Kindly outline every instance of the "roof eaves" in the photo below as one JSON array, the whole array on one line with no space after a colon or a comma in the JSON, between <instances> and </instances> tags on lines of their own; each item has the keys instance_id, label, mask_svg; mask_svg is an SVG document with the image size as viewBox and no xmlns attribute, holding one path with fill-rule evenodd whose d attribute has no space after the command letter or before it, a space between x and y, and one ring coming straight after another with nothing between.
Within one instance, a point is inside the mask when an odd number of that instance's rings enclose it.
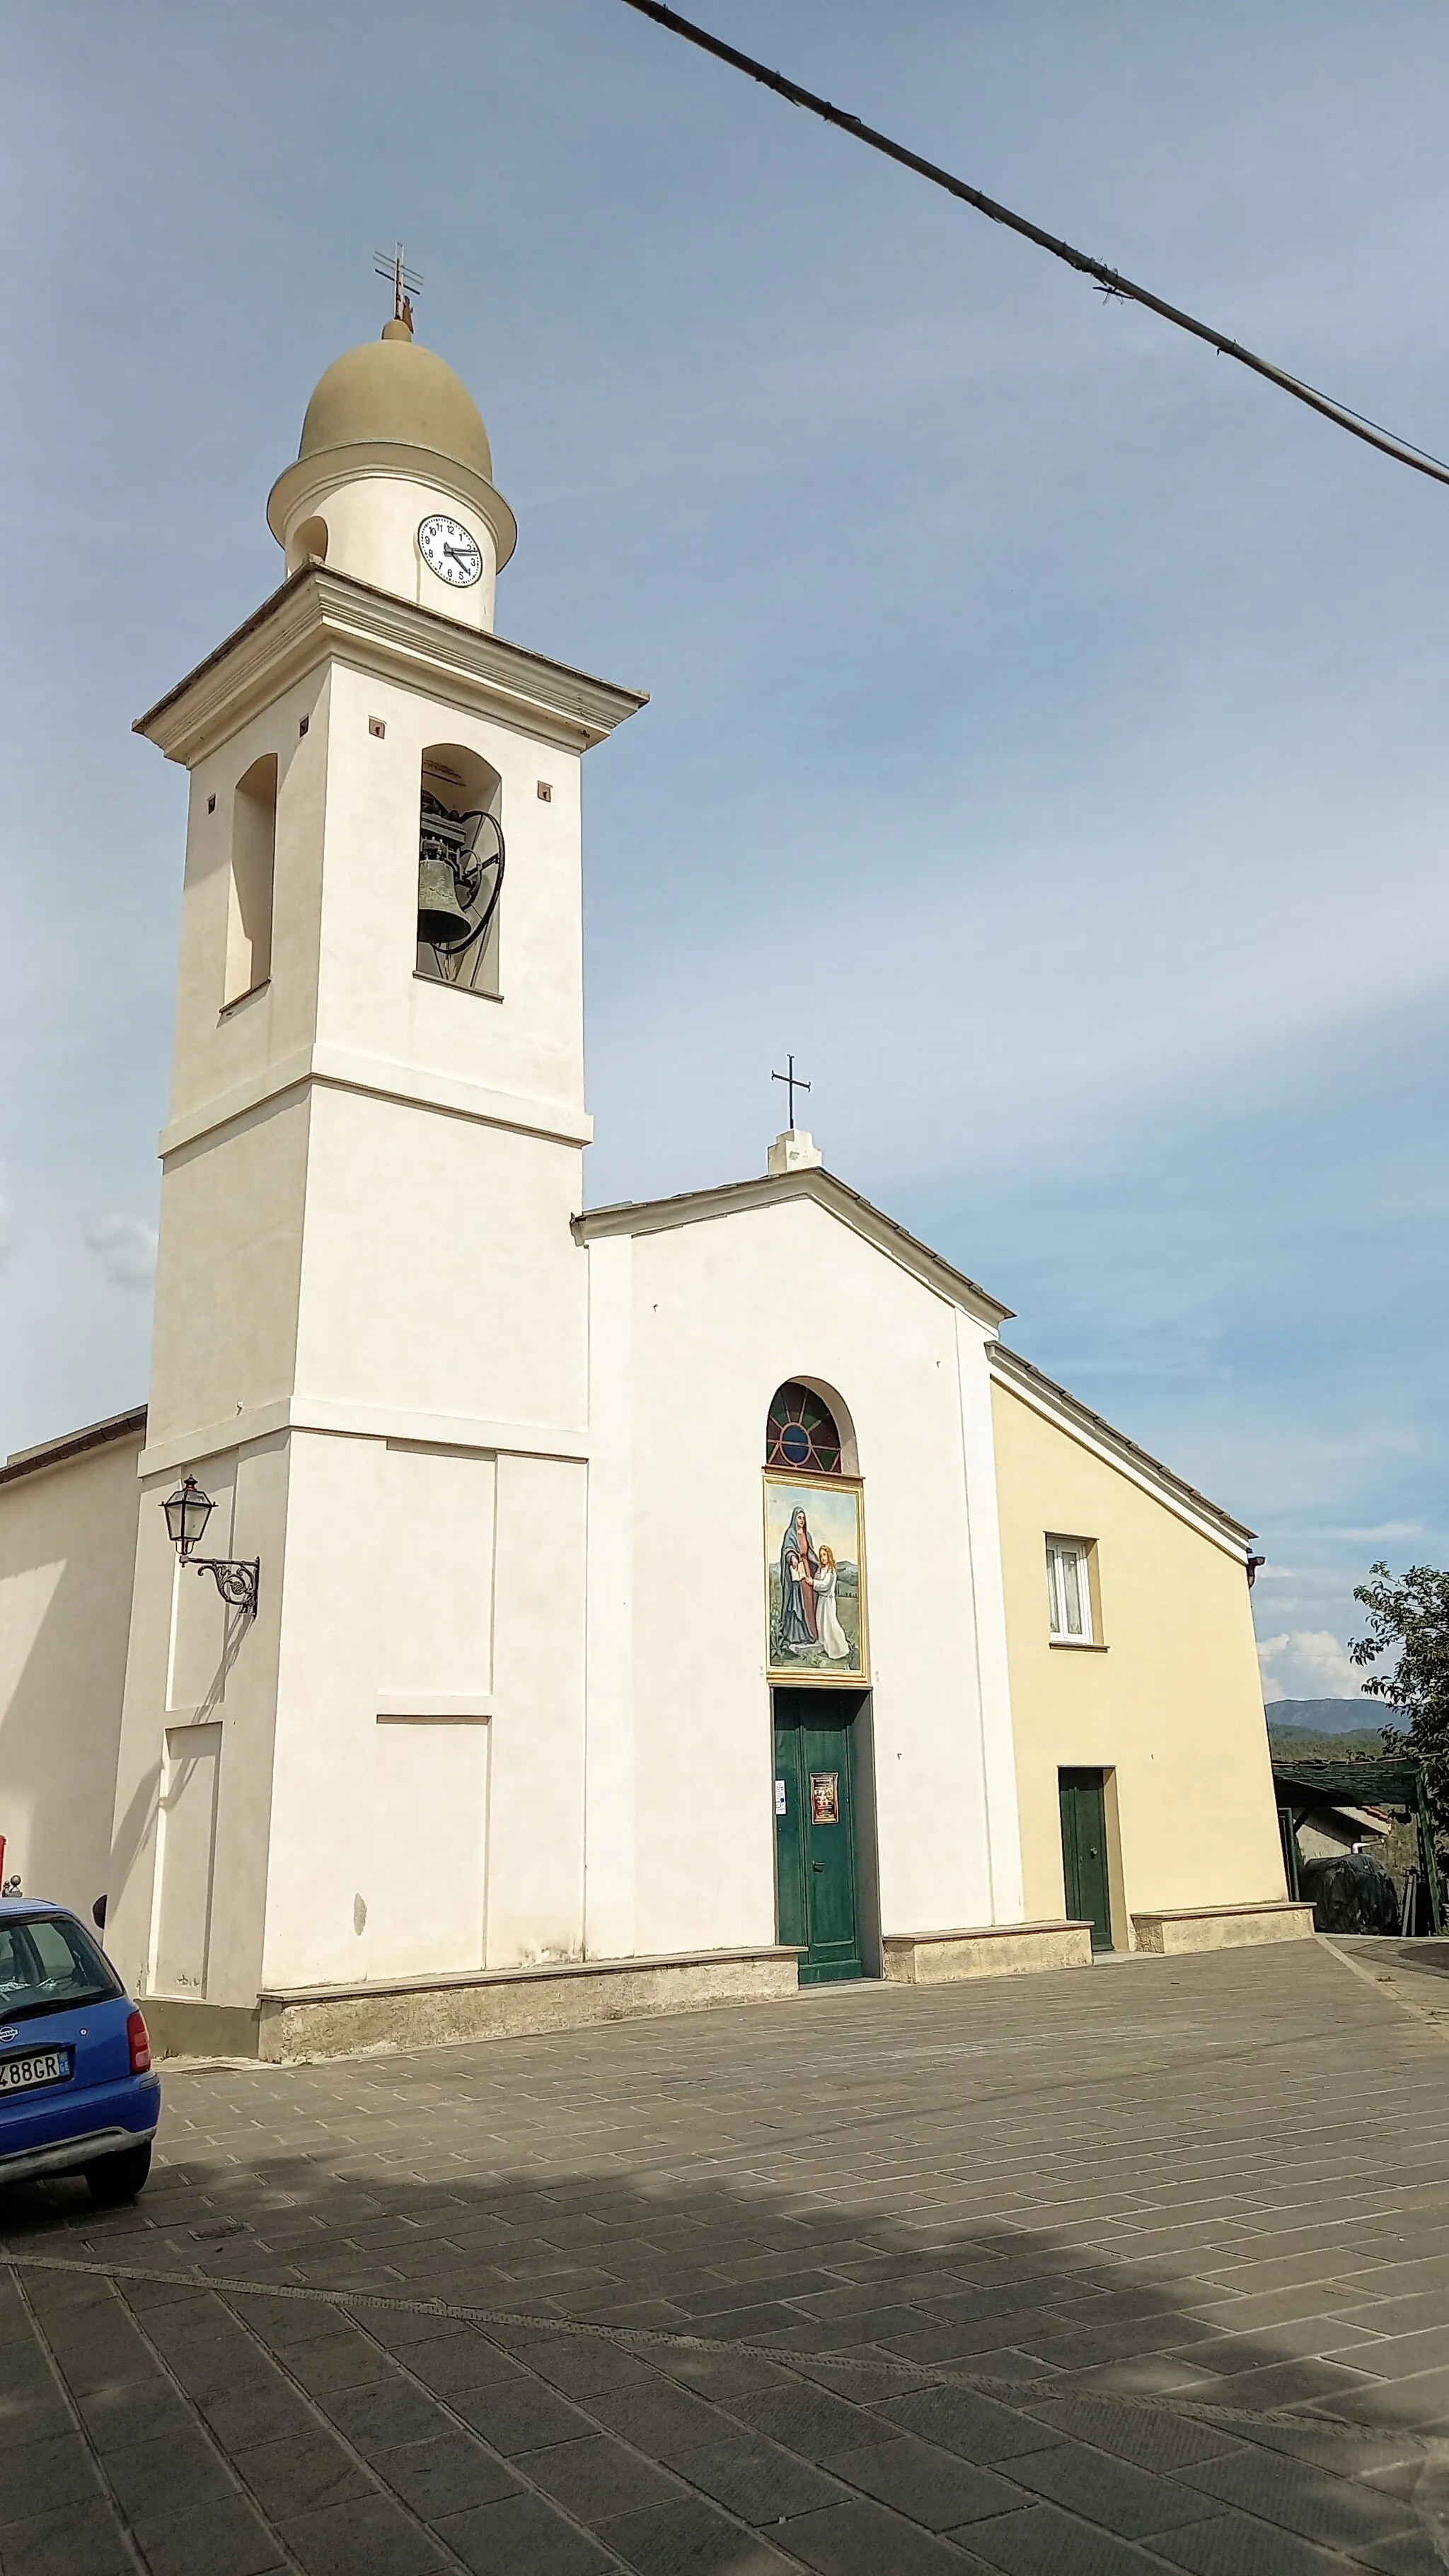
<instances>
[{"instance_id":1,"label":"roof eaves","mask_svg":"<svg viewBox=\"0 0 1449 2576\"><path fill-rule=\"evenodd\" d=\"M1244 1549L1256 1533L1199 1491L1014 1350L998 1342L988 1349L989 1364L1005 1384L1047 1400L1050 1408L1066 1416L1067 1422L1093 1437L1103 1448L1169 1499L1217 1525L1218 1530Z\"/></svg>"},{"instance_id":2,"label":"roof eaves","mask_svg":"<svg viewBox=\"0 0 1449 2576\"><path fill-rule=\"evenodd\" d=\"M299 567L265 598L255 610L152 705L132 722L132 733L149 738L152 727L177 704L195 684L221 666L233 651L277 615L282 605L297 596L316 570L311 563Z\"/></svg>"},{"instance_id":3,"label":"roof eaves","mask_svg":"<svg viewBox=\"0 0 1449 2576\"><path fill-rule=\"evenodd\" d=\"M239 650L271 624L281 623L283 652L314 654L344 624L349 613L384 643L409 635L426 637L458 674L483 686L533 683L542 704L579 722L599 738L647 704L649 694L564 664L492 632L464 627L450 617L328 567L311 562L288 576L247 618L131 725L134 733L158 742L174 758L174 728L166 722L203 683L217 679Z\"/></svg>"},{"instance_id":4,"label":"roof eaves","mask_svg":"<svg viewBox=\"0 0 1449 2576\"><path fill-rule=\"evenodd\" d=\"M134 1437L138 1447L143 1444L147 1421L147 1407L141 1406L30 1448L11 1454L0 1468L0 1486L60 1465L87 1453Z\"/></svg>"}]
</instances>

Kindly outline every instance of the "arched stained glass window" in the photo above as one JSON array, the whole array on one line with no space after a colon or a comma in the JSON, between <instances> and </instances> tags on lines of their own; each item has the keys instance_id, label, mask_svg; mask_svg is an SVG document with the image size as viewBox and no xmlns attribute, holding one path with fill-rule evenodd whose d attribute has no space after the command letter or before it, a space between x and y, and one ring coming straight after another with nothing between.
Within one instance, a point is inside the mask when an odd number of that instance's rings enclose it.
<instances>
[{"instance_id":1,"label":"arched stained glass window","mask_svg":"<svg viewBox=\"0 0 1449 2576\"><path fill-rule=\"evenodd\" d=\"M778 1389L769 1407L766 1464L771 1467L839 1474L841 1470L841 1442L836 1423L826 1403L808 1387L798 1382L789 1382Z\"/></svg>"}]
</instances>

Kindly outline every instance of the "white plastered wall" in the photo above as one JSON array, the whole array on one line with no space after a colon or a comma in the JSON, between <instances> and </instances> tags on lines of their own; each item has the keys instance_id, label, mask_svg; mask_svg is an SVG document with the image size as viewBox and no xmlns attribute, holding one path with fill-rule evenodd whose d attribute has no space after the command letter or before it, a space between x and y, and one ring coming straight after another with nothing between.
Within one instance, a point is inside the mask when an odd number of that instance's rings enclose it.
<instances>
[{"instance_id":1,"label":"white plastered wall","mask_svg":"<svg viewBox=\"0 0 1449 2576\"><path fill-rule=\"evenodd\" d=\"M633 1656L635 1525L634 1480L634 1243L623 1235L592 1244L588 1251L590 1455L587 1490L587 1673L585 1946L590 1957L628 1956L638 1949L634 1660Z\"/></svg>"},{"instance_id":2,"label":"white plastered wall","mask_svg":"<svg viewBox=\"0 0 1449 2576\"><path fill-rule=\"evenodd\" d=\"M213 1135L170 1155L164 1169L157 1269L149 1439L153 1447L193 1439L286 1397L293 1387L313 1101L304 1089L296 1088L259 1104Z\"/></svg>"},{"instance_id":3,"label":"white plastered wall","mask_svg":"<svg viewBox=\"0 0 1449 2576\"><path fill-rule=\"evenodd\" d=\"M490 1969L577 1958L583 1954L585 1584L588 1486L582 1462L542 1457L500 1456L496 1601L493 1769L487 1962Z\"/></svg>"},{"instance_id":4,"label":"white plastered wall","mask_svg":"<svg viewBox=\"0 0 1449 2576\"><path fill-rule=\"evenodd\" d=\"M290 1439L290 1483L263 1983L271 1988L478 1969L483 1956L495 1493L493 1458L357 1438L293 1432Z\"/></svg>"},{"instance_id":5,"label":"white plastered wall","mask_svg":"<svg viewBox=\"0 0 1449 2576\"><path fill-rule=\"evenodd\" d=\"M584 1475L578 1464L294 1433L263 1985L269 1989L504 1967L580 1953L582 1900L582 1607Z\"/></svg>"},{"instance_id":6,"label":"white plastered wall","mask_svg":"<svg viewBox=\"0 0 1449 2576\"><path fill-rule=\"evenodd\" d=\"M569 1232L579 1186L579 1151L510 1130L328 1085L313 1089L296 1369L298 1395L431 1417L444 1439L450 1417L464 1439L467 1424L481 1420L574 1430L584 1418L586 1357L585 1258Z\"/></svg>"},{"instance_id":7,"label":"white plastered wall","mask_svg":"<svg viewBox=\"0 0 1449 2576\"><path fill-rule=\"evenodd\" d=\"M218 1793L207 1889L207 1934L204 1945L193 1927L179 1947L194 1958L205 1948L205 1977L183 1990L215 2003L248 2005L255 2001L260 1969L266 1897L277 1671L288 1504L288 1448L282 1434L197 1461L215 1506L200 1549L205 1556L261 1558L260 1612L254 1622L224 1604L209 1573L178 1563L161 1506L175 1473L153 1473L142 1484L112 1836L110 1947L135 1991L159 1992L167 1823L202 1731L219 1727ZM179 1954L174 1913L168 1926L172 1956ZM188 1876L196 1869L187 1816Z\"/></svg>"},{"instance_id":8,"label":"white plastered wall","mask_svg":"<svg viewBox=\"0 0 1449 2576\"><path fill-rule=\"evenodd\" d=\"M112 1799L120 1731L138 1504L136 1434L0 1486L0 1833L5 1839L4 1876L20 1876L25 1893L66 1903L87 1919L94 1898L109 1890Z\"/></svg>"},{"instance_id":9,"label":"white plastered wall","mask_svg":"<svg viewBox=\"0 0 1449 2576\"><path fill-rule=\"evenodd\" d=\"M761 1477L768 1403L778 1384L799 1376L838 1392L847 1409L864 1475L881 1931L953 1928L1021 1915L1012 1781L985 1760L963 1448L962 1377L986 1378L981 1334L969 1326L958 1341L956 1308L814 1201L794 1199L631 1238L626 1330L624 1245L609 1237L595 1243L593 1472L603 1497L633 1493L632 1569L612 1564L614 1592L591 1601L590 1747L606 1752L611 1809L632 1768L636 1865L634 1945L641 1953L750 1945L775 1938L773 1771L766 1661ZM632 1726L627 1726L616 1585L632 1579ZM997 1788L998 1888L993 1896L987 1790ZM621 1366L632 1372L632 1411L607 1392ZM618 1901L603 1922L620 1938L628 1918ZM590 1876L608 1872L591 1825ZM989 1550L976 1581L990 1581Z\"/></svg>"},{"instance_id":10,"label":"white plastered wall","mask_svg":"<svg viewBox=\"0 0 1449 2576\"><path fill-rule=\"evenodd\" d=\"M327 790L330 678L323 669L307 674L198 761L190 781L170 1114L174 1121L214 1102L310 1044L315 1036L324 803ZM224 1006L232 844L237 784L268 754L278 762L272 929L271 975L261 990Z\"/></svg>"}]
</instances>

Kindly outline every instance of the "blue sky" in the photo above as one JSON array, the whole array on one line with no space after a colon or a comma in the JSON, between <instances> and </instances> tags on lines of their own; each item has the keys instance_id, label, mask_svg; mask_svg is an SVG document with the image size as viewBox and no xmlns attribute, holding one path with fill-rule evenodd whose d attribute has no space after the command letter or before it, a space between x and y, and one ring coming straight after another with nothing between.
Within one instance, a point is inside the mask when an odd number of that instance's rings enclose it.
<instances>
[{"instance_id":1,"label":"blue sky","mask_svg":"<svg viewBox=\"0 0 1449 2576\"><path fill-rule=\"evenodd\" d=\"M1016 1307L1015 1343L1261 1531L1270 1562L1256 1594L1270 1696L1350 1689L1351 1588L1371 1559L1444 1561L1445 980L1449 980L1449 492L1376 458L1237 370L665 37L612 0L126 7L7 11L4 179L12 403L0 453L6 556L0 1061L0 1450L137 1401L148 1365L148 1256L170 1036L183 783L128 726L279 577L262 507L322 366L384 318L370 254L400 234L427 278L419 326L478 393L522 540L499 591L502 632L653 691L651 706L587 770L591 1200L643 1195L756 1170L781 1117L768 1074L795 1048L827 1161ZM1449 17L1425 5L1034 5L1028 0L700 0L710 24L1415 440L1449 443L1449 340L1442 323Z\"/></svg>"}]
</instances>

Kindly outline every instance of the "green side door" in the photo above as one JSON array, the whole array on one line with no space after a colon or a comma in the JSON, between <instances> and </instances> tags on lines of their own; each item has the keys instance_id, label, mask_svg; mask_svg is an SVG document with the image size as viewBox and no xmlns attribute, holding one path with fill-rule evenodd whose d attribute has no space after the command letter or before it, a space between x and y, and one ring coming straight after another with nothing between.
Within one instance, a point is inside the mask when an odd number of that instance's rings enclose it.
<instances>
[{"instance_id":1,"label":"green side door","mask_svg":"<svg viewBox=\"0 0 1449 2576\"><path fill-rule=\"evenodd\" d=\"M800 1983L806 1984L862 1977L857 1886L853 1726L842 1716L832 1716L828 1693L780 1690L774 1694L775 1810L779 1939L801 1948Z\"/></svg>"},{"instance_id":2,"label":"green side door","mask_svg":"<svg viewBox=\"0 0 1449 2576\"><path fill-rule=\"evenodd\" d=\"M1063 1769L1058 1772L1066 1906L1069 1918L1090 1923L1092 1950L1109 1950L1113 1947L1107 1857L1104 1773L1095 1769Z\"/></svg>"}]
</instances>

